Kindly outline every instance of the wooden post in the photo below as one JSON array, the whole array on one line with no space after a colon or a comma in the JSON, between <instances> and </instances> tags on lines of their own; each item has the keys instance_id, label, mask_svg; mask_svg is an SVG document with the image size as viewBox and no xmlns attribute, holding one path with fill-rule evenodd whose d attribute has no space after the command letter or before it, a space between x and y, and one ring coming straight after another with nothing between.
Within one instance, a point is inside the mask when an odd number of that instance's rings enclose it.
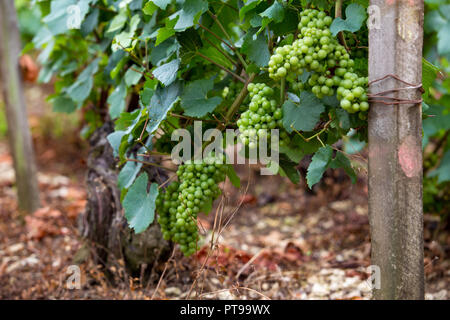
<instances>
[{"instance_id":1,"label":"wooden post","mask_svg":"<svg viewBox=\"0 0 450 320\"><path fill-rule=\"evenodd\" d=\"M381 284L379 289L373 288L373 299L424 299L423 229L422 180L422 136L421 103L413 103L390 105L372 102L370 106L369 119L369 211L372 245L372 264L379 267ZM403 80L413 84L421 84L422 74L423 19L424 9L423 0L371 0L369 23L369 82L393 73ZM371 93L375 93L408 86L392 77L371 85ZM412 100L420 100L421 92L416 89L409 89L389 94L390 97Z\"/></svg>"},{"instance_id":2,"label":"wooden post","mask_svg":"<svg viewBox=\"0 0 450 320\"><path fill-rule=\"evenodd\" d=\"M8 125L8 133L10 148L14 161L19 209L29 212L32 212L38 208L40 204L38 187L36 175L36 168L30 131L28 125L25 102L19 69L19 57L21 50L21 44L17 21L17 17L13 0L2 0L0 3L0 76L4 99L6 107L6 114Z\"/></svg>"}]
</instances>

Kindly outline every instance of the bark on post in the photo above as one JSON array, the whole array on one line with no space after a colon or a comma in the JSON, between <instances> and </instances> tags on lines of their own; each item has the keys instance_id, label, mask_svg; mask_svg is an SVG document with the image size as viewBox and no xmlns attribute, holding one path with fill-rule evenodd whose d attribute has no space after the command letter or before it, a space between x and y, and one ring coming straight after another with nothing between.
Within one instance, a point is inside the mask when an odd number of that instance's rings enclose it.
<instances>
[{"instance_id":1,"label":"bark on post","mask_svg":"<svg viewBox=\"0 0 450 320\"><path fill-rule=\"evenodd\" d=\"M369 117L369 210L372 244L372 264L380 268L380 289L373 288L373 298L378 299L424 299L422 176L422 151L421 144L422 136L421 103L413 103L394 105L387 105L371 102ZM369 10L369 82L392 73L408 83L421 84L422 74L423 14L424 9L423 0L371 0ZM371 85L371 94L407 86L395 79L389 78ZM420 99L421 92L415 88L392 93L390 97L412 100Z\"/></svg>"},{"instance_id":2,"label":"bark on post","mask_svg":"<svg viewBox=\"0 0 450 320\"><path fill-rule=\"evenodd\" d=\"M36 175L36 168L30 131L28 125L25 103L19 67L19 57L21 50L21 44L17 21L17 17L13 0L2 0L0 3L0 76L6 108L6 114L8 125L8 133L10 149L14 159L14 163L18 195L19 209L29 212L36 210L40 206L39 192Z\"/></svg>"}]
</instances>

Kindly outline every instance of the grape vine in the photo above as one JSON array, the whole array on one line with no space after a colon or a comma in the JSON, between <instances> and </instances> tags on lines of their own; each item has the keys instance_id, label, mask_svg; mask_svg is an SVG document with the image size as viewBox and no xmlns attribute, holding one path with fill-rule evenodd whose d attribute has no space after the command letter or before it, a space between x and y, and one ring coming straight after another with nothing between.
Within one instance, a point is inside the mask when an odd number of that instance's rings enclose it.
<instances>
[{"instance_id":1,"label":"grape vine","mask_svg":"<svg viewBox=\"0 0 450 320\"><path fill-rule=\"evenodd\" d=\"M209 213L213 202L220 194L219 184L233 175L234 185L240 185L232 166L211 162L210 157L197 164L192 158L174 169L165 163L176 142L172 140L172 133L180 128L192 133L196 122L201 120L203 130L218 129L222 131L239 129L241 141L250 149L258 148L259 138L270 138L272 129L279 129L280 162L274 173L286 176L294 183L300 182L299 162L307 156L312 156L306 176L308 187L318 183L326 169L343 168L354 181L356 175L347 152L336 147L337 141L362 145L367 139L367 48L366 7L353 1L339 1L344 7L354 7L345 18L353 26L351 31L328 14L335 11L336 1L297 0L209 1L202 0L172 1L134 0L130 1L94 0L83 6L80 29L68 29L64 21L68 14L63 10L77 0L39 1L45 22L33 40L34 47L40 49L43 65L39 80L49 82L55 74L55 94L48 99L57 111L70 112L85 107L86 128L82 131L88 136L105 122L113 121L115 127L108 139L120 167L119 180L126 217L143 212L150 213L141 219L129 219L130 227L140 233L152 223L156 214L165 238L178 243L184 255L193 255L198 245L197 217L200 212ZM155 166L168 172L176 171L163 186L156 188L141 188L142 173L145 166ZM130 201L130 190L134 191L132 196L156 201Z\"/></svg>"}]
</instances>

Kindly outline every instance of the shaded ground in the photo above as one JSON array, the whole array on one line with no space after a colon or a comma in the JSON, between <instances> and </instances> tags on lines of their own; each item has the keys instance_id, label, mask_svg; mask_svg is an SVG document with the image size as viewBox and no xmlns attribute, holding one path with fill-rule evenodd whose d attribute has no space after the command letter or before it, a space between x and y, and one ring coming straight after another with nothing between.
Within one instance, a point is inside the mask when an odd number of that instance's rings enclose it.
<instances>
[{"instance_id":1,"label":"shaded ground","mask_svg":"<svg viewBox=\"0 0 450 320\"><path fill-rule=\"evenodd\" d=\"M367 268L370 264L370 243L367 212L367 187L363 171L355 186L339 171L329 172L321 185L310 191L302 184L296 186L281 177L259 177L258 168L242 166L237 168L242 180L242 187L240 191L227 184L223 186L225 197L216 202L216 212L200 219L200 229L204 236L203 247L195 257L184 258L177 250L168 263L152 270L150 283L143 281L142 277L130 278L124 272L121 260L111 271L115 276L115 284L106 278L104 270L87 260L77 230L77 216L83 210L86 196L83 182L85 150L76 130L80 127L71 119L59 119L54 115L49 116L44 105L33 105L33 101L43 101L38 90L30 100L32 87L26 92L33 110L31 117L40 170L39 183L43 198L43 208L24 218L18 213L13 183L12 163L4 141L0 142L0 299L172 299L177 298L262 299L370 299ZM439 219L426 215L426 290L428 299L448 299L450 285L450 235L440 230ZM71 274L69 266L79 264L82 274L81 289L69 290L66 281ZM72 124L72 131L63 129L56 139L53 132L44 131L54 127L55 118ZM225 226L220 233L218 245L209 250L211 238L217 239L218 231L217 225Z\"/></svg>"}]
</instances>

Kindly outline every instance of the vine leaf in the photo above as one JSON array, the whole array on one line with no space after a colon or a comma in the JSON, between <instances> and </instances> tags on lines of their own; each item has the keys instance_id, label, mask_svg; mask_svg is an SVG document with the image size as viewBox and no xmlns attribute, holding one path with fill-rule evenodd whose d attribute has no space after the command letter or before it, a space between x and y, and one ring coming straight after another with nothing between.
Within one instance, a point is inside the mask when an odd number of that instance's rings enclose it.
<instances>
[{"instance_id":1,"label":"vine leaf","mask_svg":"<svg viewBox=\"0 0 450 320\"><path fill-rule=\"evenodd\" d=\"M262 2L262 0L248 0L244 3L246 4L240 9L239 14L240 20L242 21L247 13L254 9L258 4Z\"/></svg>"},{"instance_id":2,"label":"vine leaf","mask_svg":"<svg viewBox=\"0 0 450 320\"><path fill-rule=\"evenodd\" d=\"M230 181L234 187L239 188L240 188L241 185L239 176L236 173L234 167L230 164L228 165L227 166L227 175Z\"/></svg>"},{"instance_id":3,"label":"vine leaf","mask_svg":"<svg viewBox=\"0 0 450 320\"><path fill-rule=\"evenodd\" d=\"M69 30L70 23L67 23L72 19L68 10L71 6L76 5L78 9L78 18L81 23L83 21L90 8L89 5L92 0L60 0L58 1L51 1L50 6L50 13L46 16L42 20L47 26L50 31L53 35L57 35L65 33Z\"/></svg>"},{"instance_id":4,"label":"vine leaf","mask_svg":"<svg viewBox=\"0 0 450 320\"><path fill-rule=\"evenodd\" d=\"M330 166L329 167L333 169L341 168L348 174L351 179L352 183L356 183L356 175L355 171L354 171L350 161L342 152L338 151L335 158L330 162Z\"/></svg>"},{"instance_id":5,"label":"vine leaf","mask_svg":"<svg viewBox=\"0 0 450 320\"><path fill-rule=\"evenodd\" d=\"M119 152L119 150L123 137L128 133L125 131L115 131L107 136L107 139L113 150L113 154L115 157L118 156Z\"/></svg>"},{"instance_id":6,"label":"vine leaf","mask_svg":"<svg viewBox=\"0 0 450 320\"><path fill-rule=\"evenodd\" d=\"M276 23L283 21L284 17L284 6L277 1L273 1L275 2L268 8L263 12L259 15L263 18L262 20L261 27L259 32L261 32L269 23L273 21Z\"/></svg>"},{"instance_id":7,"label":"vine leaf","mask_svg":"<svg viewBox=\"0 0 450 320\"><path fill-rule=\"evenodd\" d=\"M85 100L89 95L92 89L93 85L93 75L97 72L98 68L99 58L97 58L83 70L77 78L75 82L69 87L65 89L70 98L74 101L80 106Z\"/></svg>"},{"instance_id":8,"label":"vine leaf","mask_svg":"<svg viewBox=\"0 0 450 320\"><path fill-rule=\"evenodd\" d=\"M422 76L422 85L425 92L424 91L424 95L426 98L429 94L429 88L432 86L433 82L436 78L439 71L439 68L435 66L431 63L426 60L426 59L422 58L422 71L423 69Z\"/></svg>"},{"instance_id":9,"label":"vine leaf","mask_svg":"<svg viewBox=\"0 0 450 320\"><path fill-rule=\"evenodd\" d=\"M121 9L123 10L120 10L119 14L115 16L111 22L107 31L105 32L107 33L111 33L118 30L122 29L126 23L128 19L127 10L125 9Z\"/></svg>"},{"instance_id":10,"label":"vine leaf","mask_svg":"<svg viewBox=\"0 0 450 320\"><path fill-rule=\"evenodd\" d=\"M125 81L121 81L120 85L116 87L109 97L108 97L107 101L110 106L109 111L111 118L114 119L118 117L122 112L125 108L125 103L127 91L126 88Z\"/></svg>"},{"instance_id":11,"label":"vine leaf","mask_svg":"<svg viewBox=\"0 0 450 320\"><path fill-rule=\"evenodd\" d=\"M193 117L202 117L211 112L222 102L222 98L218 97L214 97L208 98L207 95L209 91L213 88L214 83L213 79L202 79L191 82L187 85L181 98L181 106L185 111L185 115Z\"/></svg>"},{"instance_id":12,"label":"vine leaf","mask_svg":"<svg viewBox=\"0 0 450 320\"><path fill-rule=\"evenodd\" d=\"M171 0L149 0L145 5L142 10L146 15L153 15L154 12L159 8L163 10L166 10L167 4L168 6L171 2Z\"/></svg>"},{"instance_id":13,"label":"vine leaf","mask_svg":"<svg viewBox=\"0 0 450 320\"><path fill-rule=\"evenodd\" d=\"M325 107L323 103L311 92L303 91L300 97L300 104L297 104L288 99L282 106L283 112L283 125L287 132L293 132L292 127L293 128L299 131L312 131L315 127L320 118L321 113L325 111Z\"/></svg>"},{"instance_id":14,"label":"vine leaf","mask_svg":"<svg viewBox=\"0 0 450 320\"><path fill-rule=\"evenodd\" d=\"M172 0L151 0L151 2L152 2L156 5L163 10L166 10L166 7L170 4Z\"/></svg>"},{"instance_id":15,"label":"vine leaf","mask_svg":"<svg viewBox=\"0 0 450 320\"><path fill-rule=\"evenodd\" d=\"M166 86L167 86L174 82L177 76L177 72L179 68L180 64L180 60L179 59L175 59L168 63L162 65L153 70L153 74L155 78L157 78L160 82Z\"/></svg>"},{"instance_id":16,"label":"vine leaf","mask_svg":"<svg viewBox=\"0 0 450 320\"><path fill-rule=\"evenodd\" d=\"M279 160L280 174L284 174L286 176L290 179L292 183L297 184L299 183L300 179L300 174L297 169L296 167L298 163L293 161L289 160L289 158L284 155L282 155Z\"/></svg>"},{"instance_id":17,"label":"vine leaf","mask_svg":"<svg viewBox=\"0 0 450 320\"><path fill-rule=\"evenodd\" d=\"M438 47L438 53L442 55L446 55L448 58L450 55L450 21L448 21L445 26L444 26L439 30L438 35L438 44L437 49Z\"/></svg>"},{"instance_id":18,"label":"vine leaf","mask_svg":"<svg viewBox=\"0 0 450 320\"><path fill-rule=\"evenodd\" d=\"M248 58L258 66L263 67L267 66L270 58L270 53L268 49L268 43L267 38L264 33L261 33L256 36L256 39L254 39L257 30L253 29L246 34L243 40L242 47L242 53L246 54Z\"/></svg>"},{"instance_id":19,"label":"vine leaf","mask_svg":"<svg viewBox=\"0 0 450 320\"><path fill-rule=\"evenodd\" d=\"M444 155L438 168L431 172L430 175L431 177L435 176L438 176L438 183L441 183L446 181L450 181L450 150L448 150Z\"/></svg>"},{"instance_id":20,"label":"vine leaf","mask_svg":"<svg viewBox=\"0 0 450 320\"><path fill-rule=\"evenodd\" d=\"M330 28L331 33L335 36L342 31L347 31L354 32L358 31L361 27L363 23L366 18L366 13L363 7L357 3L353 3L346 7L345 11L346 19L344 20L339 17L334 20L331 25Z\"/></svg>"},{"instance_id":21,"label":"vine leaf","mask_svg":"<svg viewBox=\"0 0 450 320\"><path fill-rule=\"evenodd\" d=\"M159 28L157 32L156 43L155 41L155 46L157 46L163 42L167 39L171 37L176 33L174 29L174 27L178 19L179 18L176 18L171 20L167 20L166 23L165 27Z\"/></svg>"},{"instance_id":22,"label":"vine leaf","mask_svg":"<svg viewBox=\"0 0 450 320\"><path fill-rule=\"evenodd\" d=\"M320 181L332 158L333 150L329 145L322 147L315 153L309 166L307 172L306 180L309 188L312 188L312 186Z\"/></svg>"},{"instance_id":23,"label":"vine leaf","mask_svg":"<svg viewBox=\"0 0 450 320\"><path fill-rule=\"evenodd\" d=\"M177 31L183 31L192 26L196 23L202 14L208 10L208 1L204 0L186 0L182 6L182 9L175 14L179 17L177 22L173 28Z\"/></svg>"},{"instance_id":24,"label":"vine leaf","mask_svg":"<svg viewBox=\"0 0 450 320\"><path fill-rule=\"evenodd\" d=\"M143 164L139 162L128 161L123 167L119 173L118 176L118 185L119 189L127 189L132 185L136 178Z\"/></svg>"},{"instance_id":25,"label":"vine leaf","mask_svg":"<svg viewBox=\"0 0 450 320\"><path fill-rule=\"evenodd\" d=\"M57 112L66 113L70 113L76 110L77 107L73 100L66 96L58 96L51 100L53 104L53 111Z\"/></svg>"},{"instance_id":26,"label":"vine leaf","mask_svg":"<svg viewBox=\"0 0 450 320\"><path fill-rule=\"evenodd\" d=\"M137 84L142 77L142 73L144 70L144 68L140 66L134 65L133 66L129 68L126 72L124 76L125 84L129 87L130 87Z\"/></svg>"},{"instance_id":27,"label":"vine leaf","mask_svg":"<svg viewBox=\"0 0 450 320\"><path fill-rule=\"evenodd\" d=\"M173 106L178 99L181 92L181 84L178 82L173 82L170 86L162 88L158 88L153 95L150 101L150 104L147 109L148 111L149 119L147 127L147 132L152 133L158 128L160 124L166 117L168 112Z\"/></svg>"},{"instance_id":28,"label":"vine leaf","mask_svg":"<svg viewBox=\"0 0 450 320\"><path fill-rule=\"evenodd\" d=\"M155 213L155 201L158 195L158 185L152 182L149 193L147 193L148 177L147 173L143 173L134 182L129 189L123 201L123 205L125 212L125 217L127 220L130 227L134 229L135 233L138 234L146 230L151 223L153 222Z\"/></svg>"}]
</instances>

